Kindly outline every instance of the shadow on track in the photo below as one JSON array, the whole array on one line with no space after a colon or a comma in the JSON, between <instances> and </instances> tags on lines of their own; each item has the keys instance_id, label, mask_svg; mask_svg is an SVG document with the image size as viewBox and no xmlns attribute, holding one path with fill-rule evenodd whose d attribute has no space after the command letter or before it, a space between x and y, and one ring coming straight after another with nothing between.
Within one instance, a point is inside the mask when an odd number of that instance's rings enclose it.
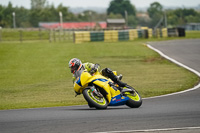
<instances>
[{"instance_id":1,"label":"shadow on track","mask_svg":"<svg viewBox=\"0 0 200 133\"><path fill-rule=\"evenodd\" d=\"M133 109L137 109L135 108L130 108L125 106L115 107L109 107L106 109L102 109L90 108L87 106L70 106L73 108L68 108L64 109L63 107L63 110L66 110L73 111L71 110L76 111L81 111L79 110L88 111L92 111L103 110L101 111L106 110L122 110Z\"/></svg>"}]
</instances>

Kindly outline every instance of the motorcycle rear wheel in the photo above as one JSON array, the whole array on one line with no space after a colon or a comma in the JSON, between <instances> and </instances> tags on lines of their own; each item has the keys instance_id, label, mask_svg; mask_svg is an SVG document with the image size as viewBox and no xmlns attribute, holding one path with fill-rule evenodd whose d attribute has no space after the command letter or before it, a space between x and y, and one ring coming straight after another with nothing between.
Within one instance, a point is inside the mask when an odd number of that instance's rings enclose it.
<instances>
[{"instance_id":1,"label":"motorcycle rear wheel","mask_svg":"<svg viewBox=\"0 0 200 133\"><path fill-rule=\"evenodd\" d=\"M91 106L96 108L97 109L106 109L108 105L108 103L106 99L104 97L102 98L99 97L94 95L90 88L85 88L87 89L83 90L83 95L86 100L87 101L89 106L91 107Z\"/></svg>"},{"instance_id":2,"label":"motorcycle rear wheel","mask_svg":"<svg viewBox=\"0 0 200 133\"><path fill-rule=\"evenodd\" d=\"M125 92L125 94L128 98L129 96L129 99L126 103L126 105L130 107L131 108L139 108L142 104L142 99L138 92L137 92L135 89L133 93L129 92Z\"/></svg>"}]
</instances>

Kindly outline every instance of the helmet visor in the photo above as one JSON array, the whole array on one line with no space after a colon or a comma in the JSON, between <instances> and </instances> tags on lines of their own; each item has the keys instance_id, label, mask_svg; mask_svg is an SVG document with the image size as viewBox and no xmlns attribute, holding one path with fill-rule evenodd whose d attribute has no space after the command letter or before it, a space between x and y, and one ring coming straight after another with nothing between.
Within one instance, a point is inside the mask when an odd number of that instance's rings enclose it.
<instances>
[{"instance_id":1,"label":"helmet visor","mask_svg":"<svg viewBox=\"0 0 200 133\"><path fill-rule=\"evenodd\" d=\"M74 74L77 69L75 66L72 66L71 69L71 73L73 73Z\"/></svg>"}]
</instances>

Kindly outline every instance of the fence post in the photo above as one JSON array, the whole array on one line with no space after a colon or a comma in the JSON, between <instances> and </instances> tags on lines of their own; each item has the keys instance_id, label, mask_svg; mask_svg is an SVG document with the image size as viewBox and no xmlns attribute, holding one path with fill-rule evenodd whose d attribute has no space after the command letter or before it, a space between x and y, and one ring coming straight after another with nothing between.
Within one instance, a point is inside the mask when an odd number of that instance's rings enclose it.
<instances>
[{"instance_id":1,"label":"fence post","mask_svg":"<svg viewBox=\"0 0 200 133\"><path fill-rule=\"evenodd\" d=\"M51 35L52 29L49 29L49 42L51 43L52 42L52 38Z\"/></svg>"},{"instance_id":2,"label":"fence post","mask_svg":"<svg viewBox=\"0 0 200 133\"><path fill-rule=\"evenodd\" d=\"M2 28L0 26L0 43L2 40Z\"/></svg>"},{"instance_id":3,"label":"fence post","mask_svg":"<svg viewBox=\"0 0 200 133\"><path fill-rule=\"evenodd\" d=\"M58 30L59 42L61 42L61 30Z\"/></svg>"},{"instance_id":4,"label":"fence post","mask_svg":"<svg viewBox=\"0 0 200 133\"><path fill-rule=\"evenodd\" d=\"M53 31L54 42L56 42L55 29Z\"/></svg>"},{"instance_id":5,"label":"fence post","mask_svg":"<svg viewBox=\"0 0 200 133\"><path fill-rule=\"evenodd\" d=\"M23 38L22 30L19 30L20 37L20 41L22 44Z\"/></svg>"},{"instance_id":6,"label":"fence post","mask_svg":"<svg viewBox=\"0 0 200 133\"><path fill-rule=\"evenodd\" d=\"M43 40L42 39L41 29L39 27L39 35L38 33L39 37L39 40Z\"/></svg>"},{"instance_id":7,"label":"fence post","mask_svg":"<svg viewBox=\"0 0 200 133\"><path fill-rule=\"evenodd\" d=\"M66 30L64 30L64 41L66 41Z\"/></svg>"},{"instance_id":8,"label":"fence post","mask_svg":"<svg viewBox=\"0 0 200 133\"><path fill-rule=\"evenodd\" d=\"M70 34L71 36L71 31L69 30L67 31L68 39L69 41L71 39ZM74 34L73 31L72 33ZM73 36L74 38L74 35Z\"/></svg>"}]
</instances>

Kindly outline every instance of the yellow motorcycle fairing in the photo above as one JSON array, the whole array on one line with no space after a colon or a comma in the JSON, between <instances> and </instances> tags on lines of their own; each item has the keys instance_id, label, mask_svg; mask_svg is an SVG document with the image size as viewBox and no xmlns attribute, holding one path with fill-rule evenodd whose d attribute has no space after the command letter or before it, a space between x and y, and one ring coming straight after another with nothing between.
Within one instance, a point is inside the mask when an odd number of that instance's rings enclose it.
<instances>
[{"instance_id":1,"label":"yellow motorcycle fairing","mask_svg":"<svg viewBox=\"0 0 200 133\"><path fill-rule=\"evenodd\" d=\"M106 97L109 103L110 103L112 97L116 97L115 96L120 94L120 92L118 89L117 91L112 88L108 83L112 81L103 76L98 72L96 72L93 76L85 70L81 74L77 79L74 84L74 90L79 93L82 93L84 89L88 86L89 83L92 83L104 89L107 93Z\"/></svg>"}]
</instances>

